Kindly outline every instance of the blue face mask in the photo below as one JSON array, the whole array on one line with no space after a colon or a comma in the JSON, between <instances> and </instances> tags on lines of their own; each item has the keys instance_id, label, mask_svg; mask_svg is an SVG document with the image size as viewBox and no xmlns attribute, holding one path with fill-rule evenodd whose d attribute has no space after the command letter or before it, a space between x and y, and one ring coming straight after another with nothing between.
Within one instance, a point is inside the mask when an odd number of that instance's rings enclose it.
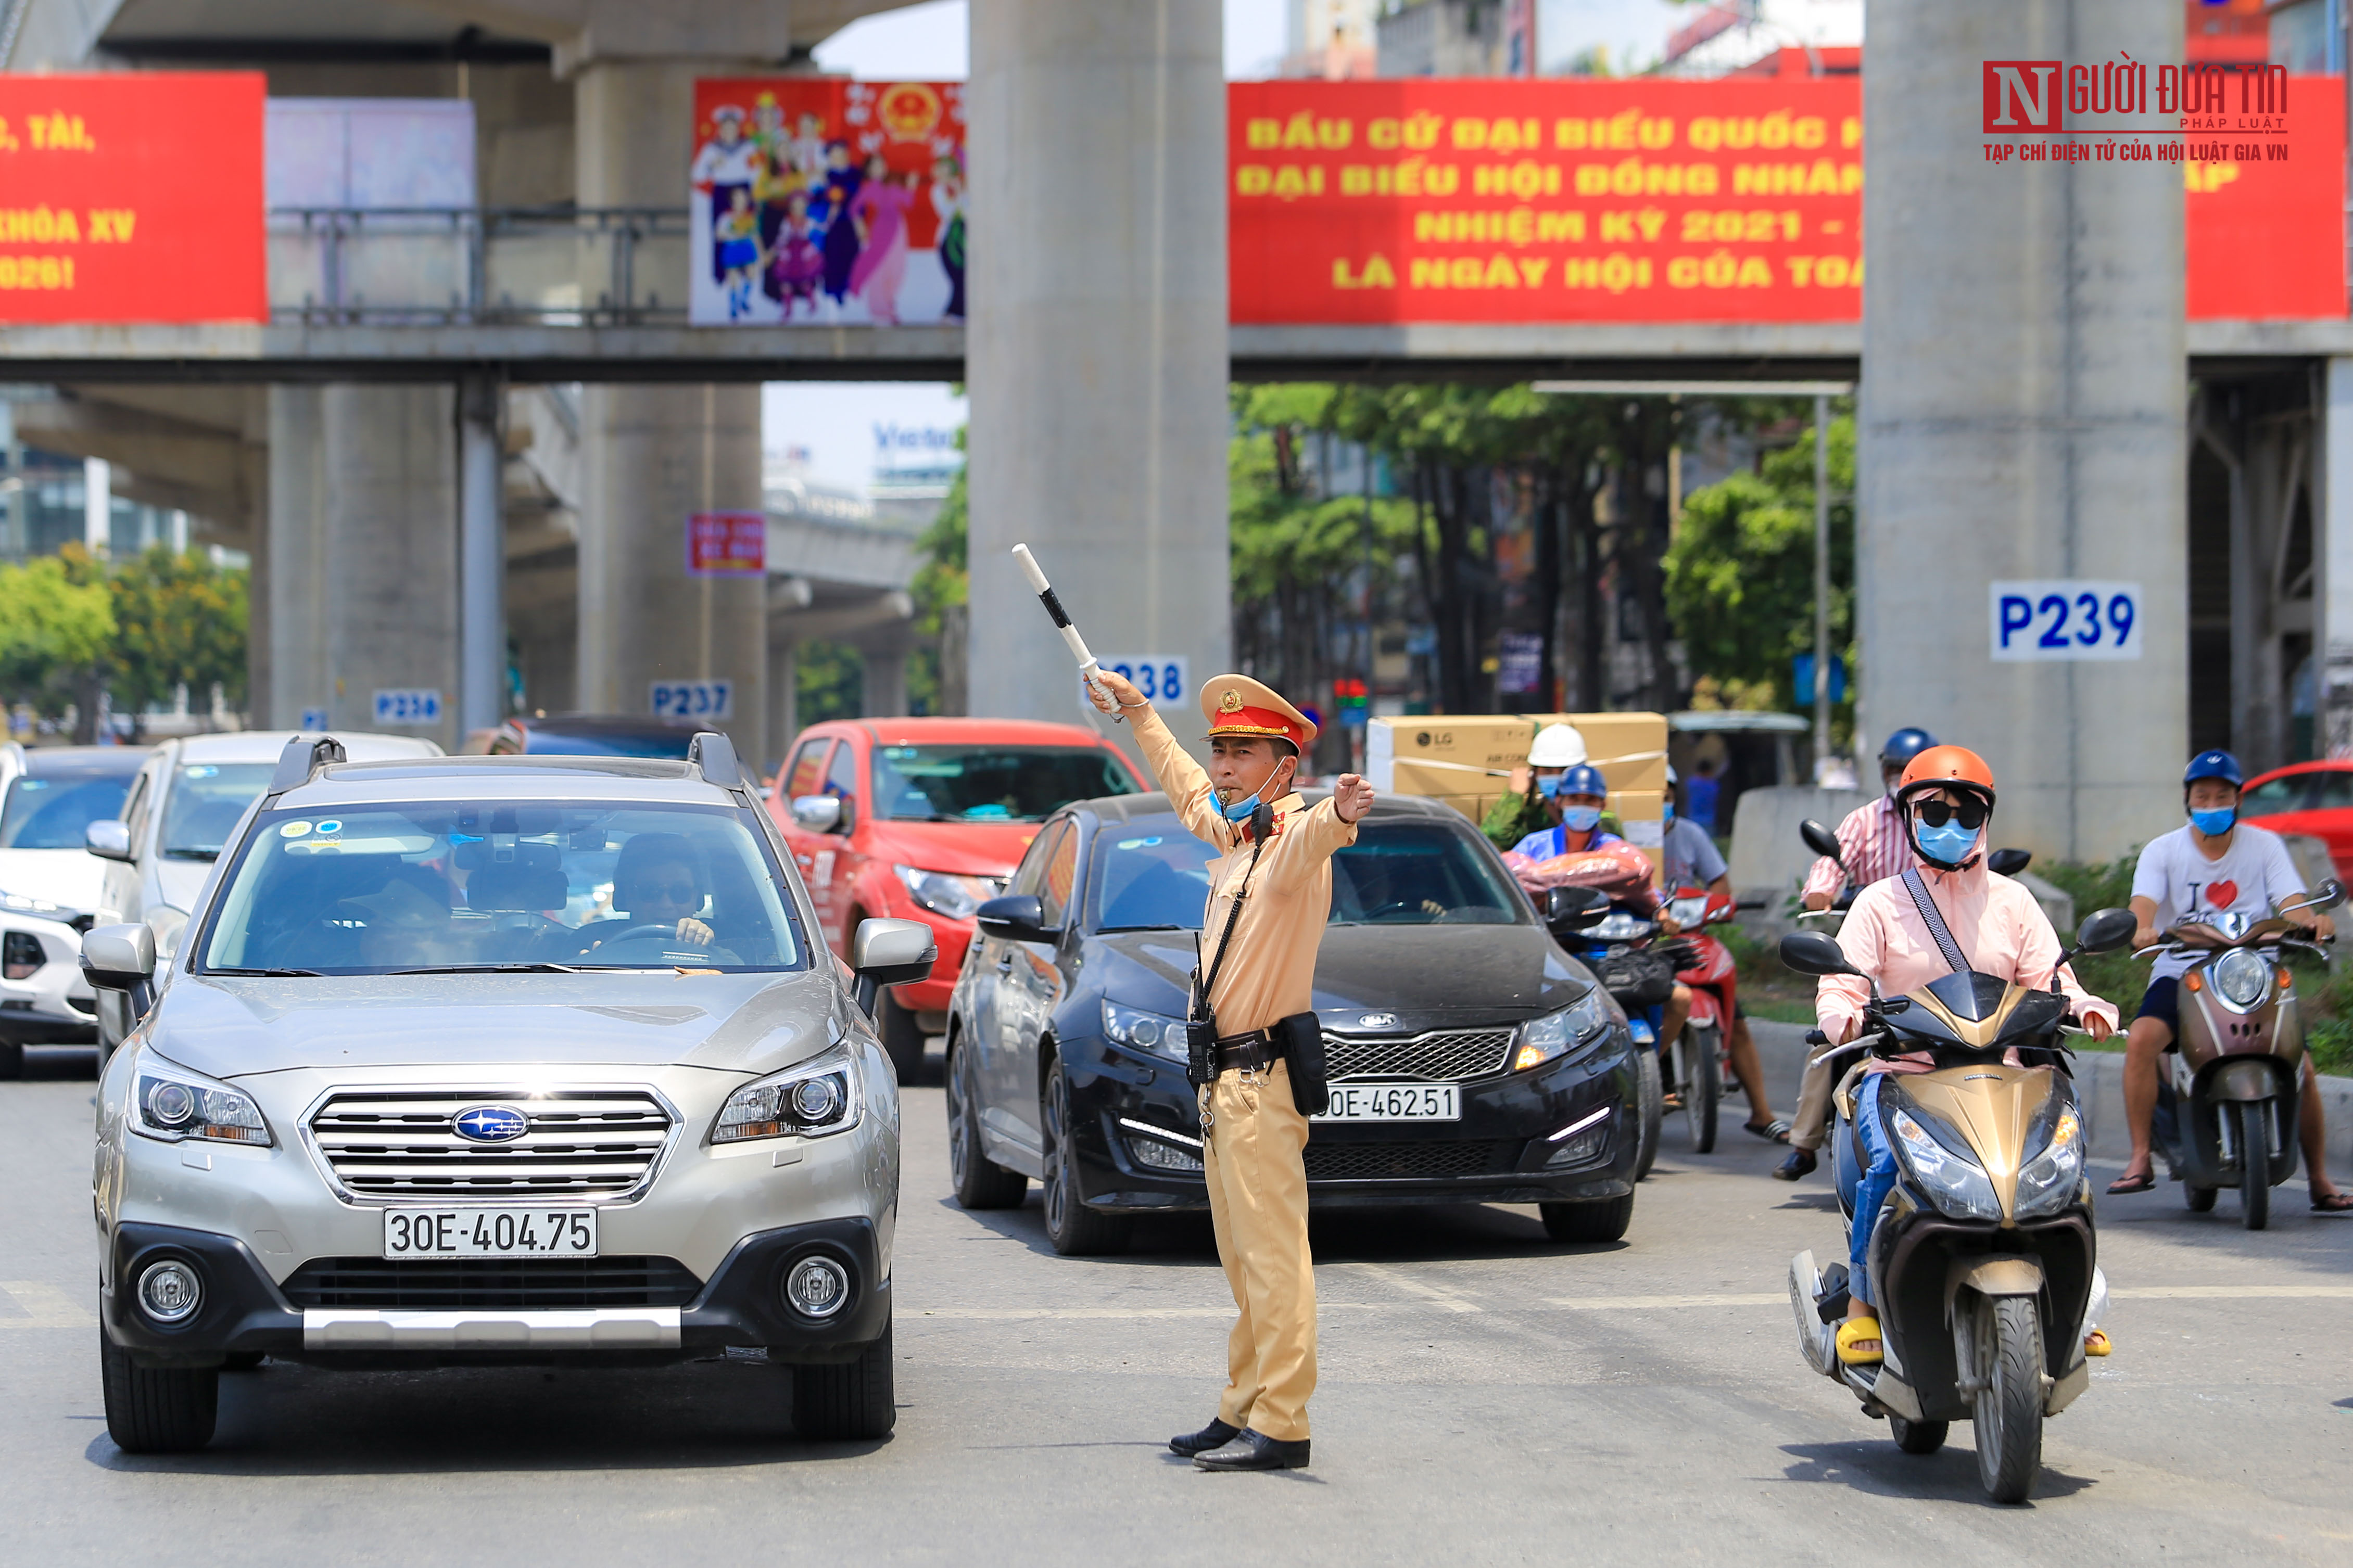
<instances>
[{"instance_id":1,"label":"blue face mask","mask_svg":"<svg viewBox=\"0 0 2353 1568\"><path fill-rule=\"evenodd\" d=\"M2189 813L2190 820L2200 832L2210 837L2220 837L2231 831L2235 822L2236 810L2235 806L2212 810L2194 810Z\"/></svg>"},{"instance_id":2,"label":"blue face mask","mask_svg":"<svg viewBox=\"0 0 2353 1568\"><path fill-rule=\"evenodd\" d=\"M1590 831L1598 826L1601 813L1599 807L1565 807L1562 819L1563 826L1571 831L1582 833Z\"/></svg>"},{"instance_id":3,"label":"blue face mask","mask_svg":"<svg viewBox=\"0 0 2353 1568\"><path fill-rule=\"evenodd\" d=\"M1963 827L1957 821L1949 821L1942 827L1932 827L1924 823L1915 824L1915 840L1923 855L1932 860L1952 865L1960 864L1968 858L1978 836L1978 830Z\"/></svg>"},{"instance_id":4,"label":"blue face mask","mask_svg":"<svg viewBox=\"0 0 2353 1568\"><path fill-rule=\"evenodd\" d=\"M1662 824L1672 824L1675 818L1675 808L1672 801L1668 801L1663 804L1662 812Z\"/></svg>"}]
</instances>

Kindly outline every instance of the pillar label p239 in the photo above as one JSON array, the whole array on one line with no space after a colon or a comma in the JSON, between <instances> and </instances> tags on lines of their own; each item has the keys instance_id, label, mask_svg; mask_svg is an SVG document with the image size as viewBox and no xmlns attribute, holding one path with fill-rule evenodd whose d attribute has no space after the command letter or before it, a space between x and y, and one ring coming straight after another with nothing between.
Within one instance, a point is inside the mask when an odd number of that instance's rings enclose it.
<instances>
[{"instance_id":1,"label":"pillar label p239","mask_svg":"<svg viewBox=\"0 0 2353 1568\"><path fill-rule=\"evenodd\" d=\"M2059 579L1994 581L1989 585L1990 658L1996 661L2084 660L2130 660L2141 658L2140 613L2141 584L2134 582Z\"/></svg>"}]
</instances>

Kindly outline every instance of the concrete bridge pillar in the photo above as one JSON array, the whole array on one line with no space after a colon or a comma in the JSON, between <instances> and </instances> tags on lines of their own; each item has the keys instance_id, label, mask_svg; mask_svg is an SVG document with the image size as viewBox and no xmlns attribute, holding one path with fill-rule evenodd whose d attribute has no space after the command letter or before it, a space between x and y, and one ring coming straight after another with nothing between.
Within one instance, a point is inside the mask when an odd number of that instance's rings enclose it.
<instances>
[{"instance_id":1,"label":"concrete bridge pillar","mask_svg":"<svg viewBox=\"0 0 2353 1568\"><path fill-rule=\"evenodd\" d=\"M732 685L731 715L720 722L745 759L765 758L767 654L764 581L693 578L686 568L686 520L696 510L758 510L762 506L759 395L756 385L593 384L583 393L581 431L586 472L579 542L578 700L584 710L645 714L656 681L726 680ZM692 84L699 76L746 74L765 68L754 59L647 59L591 57L579 65L576 79L577 198L585 207L675 206L691 159ZM685 300L688 282L683 267L649 286L666 300Z\"/></svg>"},{"instance_id":2,"label":"concrete bridge pillar","mask_svg":"<svg viewBox=\"0 0 2353 1568\"><path fill-rule=\"evenodd\" d=\"M1105 655L1185 657L1193 683L1223 670L1230 651L1226 468L1228 358L1222 13L1217 0L1166 0L1161 5L1071 5L1063 0L975 0L971 12L972 312L967 335L970 423L970 710L1069 722L1081 720L1071 659L1007 552L1017 540L1029 542L1094 650ZM1188 689L1171 710L1196 710Z\"/></svg>"},{"instance_id":3,"label":"concrete bridge pillar","mask_svg":"<svg viewBox=\"0 0 2353 1568\"><path fill-rule=\"evenodd\" d=\"M454 751L463 739L457 727L457 435L453 393L448 385L277 385L269 391L269 468L266 570L257 574L269 604L255 630L269 638L266 705L257 691L258 722L292 728L310 711L324 712L329 727L419 734ZM437 691L441 695L440 719L436 722L379 723L373 709L379 689Z\"/></svg>"},{"instance_id":4,"label":"concrete bridge pillar","mask_svg":"<svg viewBox=\"0 0 2353 1568\"><path fill-rule=\"evenodd\" d=\"M2179 777L2189 752L2183 199L2179 166L2159 163L1986 163L1980 139L1980 60L2025 59L2179 61L2182 8L2123 0L2022 0L2000 7L1869 1L1865 30L1864 124L1871 213L1866 233L1858 574L1864 743L1915 722L1986 754L2001 784L1997 839L2068 860L2112 858L2180 822ZM1995 661L1989 584L1999 580L2090 580L2138 584L2137 659Z\"/></svg>"}]
</instances>

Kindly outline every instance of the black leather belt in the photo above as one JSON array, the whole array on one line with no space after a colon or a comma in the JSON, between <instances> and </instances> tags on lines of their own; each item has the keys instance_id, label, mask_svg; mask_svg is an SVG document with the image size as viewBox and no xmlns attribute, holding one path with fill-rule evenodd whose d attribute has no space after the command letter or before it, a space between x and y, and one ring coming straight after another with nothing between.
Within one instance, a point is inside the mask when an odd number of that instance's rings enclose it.
<instances>
[{"instance_id":1,"label":"black leather belt","mask_svg":"<svg viewBox=\"0 0 2353 1568\"><path fill-rule=\"evenodd\" d=\"M1220 1074L1228 1070L1265 1071L1281 1058L1281 1053L1270 1038L1269 1032L1261 1030L1217 1039L1214 1056L1216 1070Z\"/></svg>"}]
</instances>

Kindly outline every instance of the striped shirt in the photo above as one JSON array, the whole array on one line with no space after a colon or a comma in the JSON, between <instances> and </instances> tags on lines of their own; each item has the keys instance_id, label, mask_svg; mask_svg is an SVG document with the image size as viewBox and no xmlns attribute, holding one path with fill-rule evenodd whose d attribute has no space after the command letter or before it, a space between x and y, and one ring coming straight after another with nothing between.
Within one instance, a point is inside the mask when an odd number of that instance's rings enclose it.
<instances>
[{"instance_id":1,"label":"striped shirt","mask_svg":"<svg viewBox=\"0 0 2353 1568\"><path fill-rule=\"evenodd\" d=\"M1850 813L1842 821L1836 835L1847 870L1842 874L1838 861L1820 857L1814 864L1802 888L1801 898L1821 893L1835 899L1843 882L1850 879L1858 889L1903 872L1914 863L1915 856L1907 840L1892 795L1883 795L1876 800Z\"/></svg>"}]
</instances>

